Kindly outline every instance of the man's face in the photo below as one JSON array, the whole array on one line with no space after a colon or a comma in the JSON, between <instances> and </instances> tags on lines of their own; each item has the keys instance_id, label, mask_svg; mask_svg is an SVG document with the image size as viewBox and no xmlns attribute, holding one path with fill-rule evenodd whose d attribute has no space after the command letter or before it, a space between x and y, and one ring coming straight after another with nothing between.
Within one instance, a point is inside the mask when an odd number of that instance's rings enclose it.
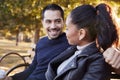
<instances>
[{"instance_id":1,"label":"man's face","mask_svg":"<svg viewBox=\"0 0 120 80\"><path fill-rule=\"evenodd\" d=\"M46 10L44 14L44 19L42 21L44 27L49 38L49 39L53 39L58 37L61 33L64 25L64 23L63 19L59 10Z\"/></svg>"}]
</instances>

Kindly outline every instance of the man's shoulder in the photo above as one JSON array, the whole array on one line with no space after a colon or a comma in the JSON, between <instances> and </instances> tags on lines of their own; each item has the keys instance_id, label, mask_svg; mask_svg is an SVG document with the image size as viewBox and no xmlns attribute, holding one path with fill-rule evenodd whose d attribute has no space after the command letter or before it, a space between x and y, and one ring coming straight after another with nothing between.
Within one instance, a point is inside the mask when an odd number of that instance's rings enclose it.
<instances>
[{"instance_id":1,"label":"man's shoulder","mask_svg":"<svg viewBox=\"0 0 120 80\"><path fill-rule=\"evenodd\" d=\"M43 36L41 37L40 37L37 43L38 44L47 40L48 39L47 36Z\"/></svg>"},{"instance_id":2,"label":"man's shoulder","mask_svg":"<svg viewBox=\"0 0 120 80\"><path fill-rule=\"evenodd\" d=\"M39 40L47 38L47 36L41 36L39 39Z\"/></svg>"},{"instance_id":3,"label":"man's shoulder","mask_svg":"<svg viewBox=\"0 0 120 80\"><path fill-rule=\"evenodd\" d=\"M43 36L39 38L39 41L48 39L48 37L47 36Z\"/></svg>"}]
</instances>

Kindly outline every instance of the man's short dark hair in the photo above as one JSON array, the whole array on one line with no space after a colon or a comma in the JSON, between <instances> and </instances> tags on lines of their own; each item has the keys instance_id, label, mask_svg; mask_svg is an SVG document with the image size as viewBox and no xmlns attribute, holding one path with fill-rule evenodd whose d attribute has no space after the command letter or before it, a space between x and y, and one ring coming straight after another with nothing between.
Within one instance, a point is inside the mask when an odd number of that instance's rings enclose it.
<instances>
[{"instance_id":1,"label":"man's short dark hair","mask_svg":"<svg viewBox=\"0 0 120 80\"><path fill-rule=\"evenodd\" d=\"M45 7L44 8L42 12L42 19L44 19L44 14L46 10L59 10L61 14L61 16L64 20L64 11L63 10L59 5L55 4L50 4Z\"/></svg>"}]
</instances>

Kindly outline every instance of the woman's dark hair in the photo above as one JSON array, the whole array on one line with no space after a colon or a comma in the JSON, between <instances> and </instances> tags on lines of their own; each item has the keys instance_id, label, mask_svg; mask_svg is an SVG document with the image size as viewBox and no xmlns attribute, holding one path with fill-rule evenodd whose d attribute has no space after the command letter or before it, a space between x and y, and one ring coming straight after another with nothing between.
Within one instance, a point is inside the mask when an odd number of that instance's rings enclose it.
<instances>
[{"instance_id":1,"label":"woman's dark hair","mask_svg":"<svg viewBox=\"0 0 120 80\"><path fill-rule=\"evenodd\" d=\"M104 50L111 46L114 42L118 43L118 36L117 32L116 25L114 22L112 16L113 18L112 13L112 9L110 8L111 7L105 4L99 4L96 8L96 9L98 12L99 22L99 26L97 27L98 29L98 37L97 35L98 43L101 47L102 45L102 47Z\"/></svg>"},{"instance_id":2,"label":"woman's dark hair","mask_svg":"<svg viewBox=\"0 0 120 80\"><path fill-rule=\"evenodd\" d=\"M117 43L118 37L118 36L115 24L113 22L111 14L111 8L107 5L103 3L104 4L100 4L96 7L91 6L93 5L83 5L76 8L72 11L70 15L71 19L71 22L76 25L78 29L83 28L87 28L88 30L88 39L90 39L90 41L93 41L97 39L97 40L99 47L103 49L104 50L105 50L109 47L113 45L112 44L116 41Z\"/></svg>"},{"instance_id":3,"label":"woman's dark hair","mask_svg":"<svg viewBox=\"0 0 120 80\"><path fill-rule=\"evenodd\" d=\"M42 12L42 19L44 19L44 14L46 10L56 10L60 11L61 15L61 16L64 20L64 11L63 10L59 5L55 4L50 4L45 7L44 8Z\"/></svg>"}]
</instances>

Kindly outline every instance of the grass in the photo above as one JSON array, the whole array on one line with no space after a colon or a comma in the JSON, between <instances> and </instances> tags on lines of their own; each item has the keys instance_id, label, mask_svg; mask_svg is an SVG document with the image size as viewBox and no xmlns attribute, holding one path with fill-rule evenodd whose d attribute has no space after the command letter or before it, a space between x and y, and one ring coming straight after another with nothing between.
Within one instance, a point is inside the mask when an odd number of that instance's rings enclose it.
<instances>
[{"instance_id":1,"label":"grass","mask_svg":"<svg viewBox=\"0 0 120 80\"><path fill-rule=\"evenodd\" d=\"M1 39L0 42L0 56L8 52L13 51L21 53L26 53L29 48L30 50L30 47L31 43L20 42L18 45L19 46L16 46L16 42L14 41L7 40L5 39Z\"/></svg>"}]
</instances>

